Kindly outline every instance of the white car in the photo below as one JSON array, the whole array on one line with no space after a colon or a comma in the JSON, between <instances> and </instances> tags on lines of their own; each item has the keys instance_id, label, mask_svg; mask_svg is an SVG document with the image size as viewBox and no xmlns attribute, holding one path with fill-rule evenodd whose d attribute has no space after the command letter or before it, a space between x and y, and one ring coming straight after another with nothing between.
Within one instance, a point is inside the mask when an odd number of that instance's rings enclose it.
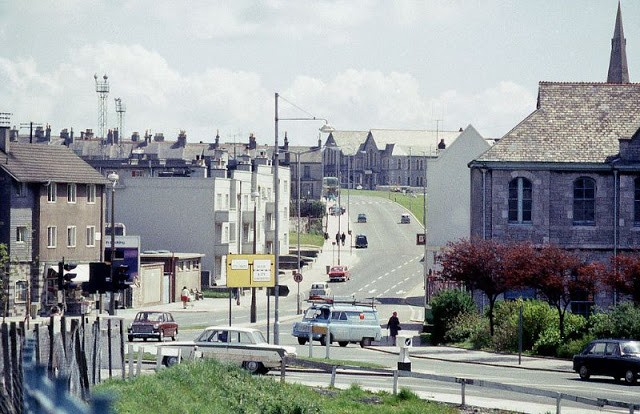
<instances>
[{"instance_id":1,"label":"white car","mask_svg":"<svg viewBox=\"0 0 640 414\"><path fill-rule=\"evenodd\" d=\"M161 348L158 358L162 358L159 362L166 366L171 366L180 362L180 359L199 358L214 358L221 361L237 363L252 373L265 373L274 368L279 368L283 357L297 357L295 347L269 344L259 329L228 326L209 326L193 341L184 341L163 345L157 345Z\"/></svg>"}]
</instances>

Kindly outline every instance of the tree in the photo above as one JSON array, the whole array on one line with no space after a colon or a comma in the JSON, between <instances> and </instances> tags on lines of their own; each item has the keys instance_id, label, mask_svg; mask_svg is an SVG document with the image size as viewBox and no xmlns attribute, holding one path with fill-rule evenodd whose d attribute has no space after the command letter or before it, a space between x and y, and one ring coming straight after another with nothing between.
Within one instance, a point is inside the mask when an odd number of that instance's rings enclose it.
<instances>
[{"instance_id":1,"label":"tree","mask_svg":"<svg viewBox=\"0 0 640 414\"><path fill-rule=\"evenodd\" d=\"M572 300L583 299L588 294L593 292L597 281L602 276L603 268L599 263L582 263L578 256L555 245L546 245L536 250L528 268L522 270L521 275L526 274L522 283L534 288L543 295L549 304L557 310L559 318L559 330L561 338L564 338L564 322L567 309Z\"/></svg>"},{"instance_id":2,"label":"tree","mask_svg":"<svg viewBox=\"0 0 640 414\"><path fill-rule=\"evenodd\" d=\"M635 305L640 304L640 255L624 254L619 254L611 258L611 268L604 279L605 284L619 292L630 296Z\"/></svg>"},{"instance_id":3,"label":"tree","mask_svg":"<svg viewBox=\"0 0 640 414\"><path fill-rule=\"evenodd\" d=\"M446 250L437 257L441 267L440 276L446 279L465 283L468 289L479 290L487 296L489 304L488 314L490 325L490 334L494 335L494 309L495 303L499 296L509 289L513 287L513 279L507 270L511 266L505 266L506 246L492 240L472 239L463 239L458 241L448 243Z\"/></svg>"}]
</instances>

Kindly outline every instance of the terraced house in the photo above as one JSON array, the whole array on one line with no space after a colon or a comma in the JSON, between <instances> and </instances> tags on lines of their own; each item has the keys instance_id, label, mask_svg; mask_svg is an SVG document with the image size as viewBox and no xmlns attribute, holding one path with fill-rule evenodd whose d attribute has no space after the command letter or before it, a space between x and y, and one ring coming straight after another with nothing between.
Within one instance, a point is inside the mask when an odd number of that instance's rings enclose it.
<instances>
[{"instance_id":1,"label":"terraced house","mask_svg":"<svg viewBox=\"0 0 640 414\"><path fill-rule=\"evenodd\" d=\"M101 231L104 227L104 200L105 186L108 181L66 147L57 145L27 144L10 141L7 126L0 126L0 243L8 245L9 263L3 284L4 294L3 313L9 316L27 315L48 311L49 307L62 300L62 292L58 292L56 274L59 260L78 263L78 279L88 278L88 263L101 260L103 248ZM72 295L79 294L79 290L66 293Z\"/></svg>"}]
</instances>

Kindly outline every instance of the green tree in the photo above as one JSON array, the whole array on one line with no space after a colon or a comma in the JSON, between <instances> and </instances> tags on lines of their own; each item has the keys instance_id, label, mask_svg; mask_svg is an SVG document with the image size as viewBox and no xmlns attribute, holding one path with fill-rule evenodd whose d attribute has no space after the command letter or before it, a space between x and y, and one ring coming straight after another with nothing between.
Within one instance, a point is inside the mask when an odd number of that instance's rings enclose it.
<instances>
[{"instance_id":1,"label":"green tree","mask_svg":"<svg viewBox=\"0 0 640 414\"><path fill-rule=\"evenodd\" d=\"M432 298L431 305L434 325L431 339L433 344L437 344L444 341L445 335L449 328L451 323L455 321L457 316L467 313L476 312L476 308L472 297L466 292L452 289L443 291Z\"/></svg>"}]
</instances>

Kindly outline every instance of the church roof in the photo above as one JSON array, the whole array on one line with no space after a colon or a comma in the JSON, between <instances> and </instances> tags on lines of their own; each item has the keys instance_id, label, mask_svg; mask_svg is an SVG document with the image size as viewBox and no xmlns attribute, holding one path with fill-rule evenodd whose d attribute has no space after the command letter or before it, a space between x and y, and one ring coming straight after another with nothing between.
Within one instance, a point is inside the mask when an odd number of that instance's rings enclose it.
<instances>
[{"instance_id":1,"label":"church roof","mask_svg":"<svg viewBox=\"0 0 640 414\"><path fill-rule=\"evenodd\" d=\"M619 139L630 139L640 127L640 84L624 83L620 84L606 83L572 83L540 82L537 109L510 131L485 153L475 160L479 162L541 162L564 163L602 163L619 153Z\"/></svg>"},{"instance_id":2,"label":"church roof","mask_svg":"<svg viewBox=\"0 0 640 414\"><path fill-rule=\"evenodd\" d=\"M609 83L630 83L626 52L626 40L624 36L621 13L620 1L618 4L614 33L611 43L612 43L609 67L607 81Z\"/></svg>"}]
</instances>

